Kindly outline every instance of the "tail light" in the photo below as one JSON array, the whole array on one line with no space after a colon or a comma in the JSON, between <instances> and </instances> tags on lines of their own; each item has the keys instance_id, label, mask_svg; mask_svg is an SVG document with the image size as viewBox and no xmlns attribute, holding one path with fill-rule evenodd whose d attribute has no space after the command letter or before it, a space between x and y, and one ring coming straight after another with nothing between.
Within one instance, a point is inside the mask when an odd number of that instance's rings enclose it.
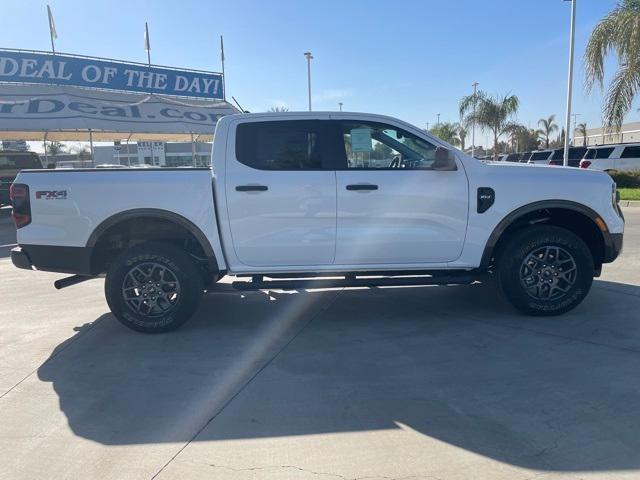
<instances>
[{"instance_id":1,"label":"tail light","mask_svg":"<svg viewBox=\"0 0 640 480\"><path fill-rule=\"evenodd\" d=\"M24 184L16 184L11 184L9 194L11 203L13 208L12 215L16 228L21 228L31 223L31 212L29 194L29 187Z\"/></svg>"},{"instance_id":2,"label":"tail light","mask_svg":"<svg viewBox=\"0 0 640 480\"><path fill-rule=\"evenodd\" d=\"M580 168L586 169L589 168L592 162L588 160L582 160L580 163Z\"/></svg>"}]
</instances>

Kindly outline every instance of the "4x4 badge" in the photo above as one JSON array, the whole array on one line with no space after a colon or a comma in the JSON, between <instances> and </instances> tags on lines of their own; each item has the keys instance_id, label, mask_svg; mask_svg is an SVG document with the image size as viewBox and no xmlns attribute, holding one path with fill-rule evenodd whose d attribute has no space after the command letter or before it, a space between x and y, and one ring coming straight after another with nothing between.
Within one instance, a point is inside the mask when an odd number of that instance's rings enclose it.
<instances>
[{"instance_id":1,"label":"4x4 badge","mask_svg":"<svg viewBox=\"0 0 640 480\"><path fill-rule=\"evenodd\" d=\"M67 200L67 190L54 190L52 191L36 191L35 195L36 199L53 200Z\"/></svg>"}]
</instances>

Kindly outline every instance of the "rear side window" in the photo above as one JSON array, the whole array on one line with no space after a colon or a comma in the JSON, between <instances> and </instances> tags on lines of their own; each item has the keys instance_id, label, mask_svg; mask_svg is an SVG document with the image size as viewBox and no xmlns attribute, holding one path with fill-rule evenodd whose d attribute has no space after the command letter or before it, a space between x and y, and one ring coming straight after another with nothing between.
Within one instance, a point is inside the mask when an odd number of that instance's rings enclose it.
<instances>
[{"instance_id":1,"label":"rear side window","mask_svg":"<svg viewBox=\"0 0 640 480\"><path fill-rule=\"evenodd\" d=\"M574 160L578 159L582 159L587 149L584 147L575 147L573 148L569 148L569 159L574 159Z\"/></svg>"},{"instance_id":2,"label":"rear side window","mask_svg":"<svg viewBox=\"0 0 640 480\"><path fill-rule=\"evenodd\" d=\"M531 158L532 161L548 160L550 153L549 151L543 151L541 152L534 152Z\"/></svg>"},{"instance_id":3,"label":"rear side window","mask_svg":"<svg viewBox=\"0 0 640 480\"><path fill-rule=\"evenodd\" d=\"M621 155L621 158L640 158L640 146L634 146L632 147L625 147L625 148Z\"/></svg>"},{"instance_id":4,"label":"rear side window","mask_svg":"<svg viewBox=\"0 0 640 480\"><path fill-rule=\"evenodd\" d=\"M34 169L41 169L42 165L39 159L36 155L23 155L19 154L15 155L0 153L0 170L11 170Z\"/></svg>"},{"instance_id":5,"label":"rear side window","mask_svg":"<svg viewBox=\"0 0 640 480\"><path fill-rule=\"evenodd\" d=\"M610 156L614 149L615 148L602 148L600 149L596 149L595 152L595 156L591 158L600 159L606 159Z\"/></svg>"},{"instance_id":6,"label":"rear side window","mask_svg":"<svg viewBox=\"0 0 640 480\"><path fill-rule=\"evenodd\" d=\"M569 159L577 160L578 159L582 159L587 150L586 148L582 147L573 147L569 149ZM553 154L550 160L564 160L564 149L556 149Z\"/></svg>"},{"instance_id":7,"label":"rear side window","mask_svg":"<svg viewBox=\"0 0 640 480\"><path fill-rule=\"evenodd\" d=\"M596 149L588 149L583 158L586 159L594 159L596 155Z\"/></svg>"},{"instance_id":8,"label":"rear side window","mask_svg":"<svg viewBox=\"0 0 640 480\"><path fill-rule=\"evenodd\" d=\"M238 161L250 167L263 170L317 170L323 168L323 158L324 124L329 122L297 120L290 121L256 122L239 124L236 131L236 154Z\"/></svg>"}]
</instances>

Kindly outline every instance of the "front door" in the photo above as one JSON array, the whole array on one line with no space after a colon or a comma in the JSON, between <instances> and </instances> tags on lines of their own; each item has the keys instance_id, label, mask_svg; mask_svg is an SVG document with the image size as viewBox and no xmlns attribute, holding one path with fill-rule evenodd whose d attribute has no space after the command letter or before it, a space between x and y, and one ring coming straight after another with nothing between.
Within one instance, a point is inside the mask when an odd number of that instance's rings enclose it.
<instances>
[{"instance_id":1,"label":"front door","mask_svg":"<svg viewBox=\"0 0 640 480\"><path fill-rule=\"evenodd\" d=\"M337 218L336 265L388 265L441 263L456 260L461 254L465 238L468 214L468 181L462 166L458 164L443 170L436 157L436 146L424 138L393 125L371 122L334 120L340 124L339 133L345 149L345 163L342 169L337 171Z\"/></svg>"},{"instance_id":2,"label":"front door","mask_svg":"<svg viewBox=\"0 0 640 480\"><path fill-rule=\"evenodd\" d=\"M237 126L234 147L227 150L234 153L227 156L225 180L229 220L234 250L239 261L245 265L265 267L326 265L334 262L336 226L336 180L334 171L325 169L325 128L329 121L313 120L295 120L291 121L265 121L241 123Z\"/></svg>"}]
</instances>

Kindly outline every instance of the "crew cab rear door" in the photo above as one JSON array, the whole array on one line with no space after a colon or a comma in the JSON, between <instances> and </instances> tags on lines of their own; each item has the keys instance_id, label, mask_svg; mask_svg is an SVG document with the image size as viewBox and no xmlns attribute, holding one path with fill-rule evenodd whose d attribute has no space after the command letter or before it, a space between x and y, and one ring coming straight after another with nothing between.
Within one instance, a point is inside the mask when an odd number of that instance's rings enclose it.
<instances>
[{"instance_id":1,"label":"crew cab rear door","mask_svg":"<svg viewBox=\"0 0 640 480\"><path fill-rule=\"evenodd\" d=\"M234 134L230 135L227 150L225 186L229 223L234 252L240 263L250 266L268 267L325 265L334 263L336 228L336 187L335 170L325 168L328 156L326 137L327 120L309 119L275 120L253 119L237 124Z\"/></svg>"},{"instance_id":2,"label":"crew cab rear door","mask_svg":"<svg viewBox=\"0 0 640 480\"><path fill-rule=\"evenodd\" d=\"M468 215L468 181L462 165L458 162L454 170L443 171L434 163L436 146L425 138L388 123L344 119L337 122L338 141L342 149L342 167L337 170L337 232L335 265L379 265L444 263L456 260L461 254L465 238Z\"/></svg>"}]
</instances>

